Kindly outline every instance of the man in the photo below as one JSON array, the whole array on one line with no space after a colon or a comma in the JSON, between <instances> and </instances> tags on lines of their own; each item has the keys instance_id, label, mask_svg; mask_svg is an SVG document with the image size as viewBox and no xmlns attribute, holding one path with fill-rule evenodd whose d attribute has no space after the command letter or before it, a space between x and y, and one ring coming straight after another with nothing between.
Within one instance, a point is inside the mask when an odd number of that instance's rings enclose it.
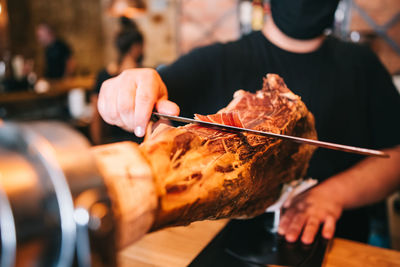
<instances>
[{"instance_id":1,"label":"man","mask_svg":"<svg viewBox=\"0 0 400 267\"><path fill-rule=\"evenodd\" d=\"M74 63L71 57L71 51L67 44L63 41L57 38L53 29L46 23L42 23L38 25L36 32L37 38L39 42L45 49L45 70L44 77L51 79L59 79L72 73L74 67Z\"/></svg>"},{"instance_id":2,"label":"man","mask_svg":"<svg viewBox=\"0 0 400 267\"><path fill-rule=\"evenodd\" d=\"M159 112L174 115L178 114L180 106L183 115L191 116L195 113L214 113L229 102L235 90L242 89L253 91L261 88L262 77L267 73L276 73L283 77L289 88L300 96L315 116L319 139L362 147L389 148L386 152L392 155L392 159L365 159L356 155L321 149L316 151L311 161L308 175L323 182L321 186L296 199L282 218L280 233L285 234L288 241L294 241L305 226L302 242L308 243L312 241L320 224L324 224L323 237L332 238L336 221L344 209L353 208L376 201L399 187L399 148L393 147L399 143L400 126L394 122L400 113L400 97L395 88L388 73L374 54L367 48L344 42L323 35L323 31L331 25L338 1L300 0L271 0L271 16L269 16L262 32L254 32L235 42L214 45L194 50L158 73L148 69L126 71L119 76L103 83L98 104L100 113L106 122L134 131L136 135L142 136L154 106ZM366 241L368 234L368 216L363 209L344 213L337 225L336 235L355 240ZM377 190L369 195L369 190Z\"/></svg>"}]
</instances>

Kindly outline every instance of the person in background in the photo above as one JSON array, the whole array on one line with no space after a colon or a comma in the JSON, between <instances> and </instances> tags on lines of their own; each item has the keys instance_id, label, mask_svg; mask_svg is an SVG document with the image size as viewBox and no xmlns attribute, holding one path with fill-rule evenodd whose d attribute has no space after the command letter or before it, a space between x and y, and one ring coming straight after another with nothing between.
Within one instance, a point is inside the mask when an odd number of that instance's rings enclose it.
<instances>
[{"instance_id":1,"label":"person in background","mask_svg":"<svg viewBox=\"0 0 400 267\"><path fill-rule=\"evenodd\" d=\"M90 132L92 141L95 145L126 140L140 142L142 138L136 138L133 134L123 130L118 127L112 126L105 123L100 116L97 109L97 102L98 96L102 83L106 80L118 75L125 70L135 68L141 68L143 59L143 48L144 38L137 25L131 20L122 16L120 19L121 25L121 31L116 35L115 42L115 46L118 52L118 57L117 62L112 62L105 68L99 72L95 84L91 98L91 102L94 110L93 118L90 127Z\"/></svg>"},{"instance_id":2,"label":"person in background","mask_svg":"<svg viewBox=\"0 0 400 267\"><path fill-rule=\"evenodd\" d=\"M223 44L219 43L194 50L158 72L151 69L130 69L103 83L99 97L98 106L100 113L106 122L135 132L137 136L143 136L153 108L164 114L190 116L195 113L212 114L228 104L236 90L243 89L253 92L262 87L262 77L267 73L278 73L294 93L300 96L315 117L318 136L322 140L362 147L385 149L391 159L367 158L357 155L324 149L318 149L311 160L307 176L320 180L321 184L287 204L287 212L283 215L279 231L292 243L303 233L301 241L311 244L321 224L324 238L332 238L334 233L339 237L366 242L369 234L369 220L367 210L354 208L378 201L400 187L400 145L400 124L396 123L400 112L400 96L393 83L390 75L376 56L369 48L342 41L332 36L325 36L323 31L331 26L339 0L271 0L271 14L268 18L263 29L249 34L236 41Z\"/></svg>"},{"instance_id":3,"label":"person in background","mask_svg":"<svg viewBox=\"0 0 400 267\"><path fill-rule=\"evenodd\" d=\"M74 70L75 66L74 60L71 55L71 50L67 43L62 40L58 38L53 28L49 24L45 23L40 23L37 27L36 31L36 35L39 42L45 49L45 66L44 77L50 79L59 79L72 74Z\"/></svg>"}]
</instances>

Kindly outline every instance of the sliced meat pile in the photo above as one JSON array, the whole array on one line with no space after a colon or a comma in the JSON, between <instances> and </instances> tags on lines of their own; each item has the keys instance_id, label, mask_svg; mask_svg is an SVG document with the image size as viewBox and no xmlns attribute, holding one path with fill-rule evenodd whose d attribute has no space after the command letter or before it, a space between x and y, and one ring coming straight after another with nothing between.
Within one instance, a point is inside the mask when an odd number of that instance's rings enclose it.
<instances>
[{"instance_id":1,"label":"sliced meat pile","mask_svg":"<svg viewBox=\"0 0 400 267\"><path fill-rule=\"evenodd\" d=\"M176 128L161 124L140 147L151 166L153 171L159 203L153 230L167 226L188 224L196 220L213 219L231 217L250 217L260 214L278 198L282 184L305 175L314 147L249 133L236 133L217 130L193 124ZM268 74L264 79L263 88L254 94L241 90L236 92L230 104L214 115L194 115L197 120L221 123L228 125L316 139L316 134L313 117L299 97L289 90L281 77L275 74Z\"/></svg>"}]
</instances>

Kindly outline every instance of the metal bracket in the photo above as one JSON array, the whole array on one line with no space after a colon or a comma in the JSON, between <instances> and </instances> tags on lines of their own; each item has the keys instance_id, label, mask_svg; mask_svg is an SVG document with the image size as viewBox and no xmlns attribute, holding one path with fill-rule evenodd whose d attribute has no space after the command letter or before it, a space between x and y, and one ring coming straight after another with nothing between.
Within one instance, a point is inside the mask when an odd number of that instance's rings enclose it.
<instances>
[{"instance_id":1,"label":"metal bracket","mask_svg":"<svg viewBox=\"0 0 400 267\"><path fill-rule=\"evenodd\" d=\"M352 6L360 15L370 27L372 27L375 32L391 46L394 51L399 55L400 55L400 45L395 42L387 33L388 30L398 22L400 21L400 12L398 12L391 18L385 23L382 25L378 25L365 10L356 3L354 1L350 1L353 2Z\"/></svg>"}]
</instances>

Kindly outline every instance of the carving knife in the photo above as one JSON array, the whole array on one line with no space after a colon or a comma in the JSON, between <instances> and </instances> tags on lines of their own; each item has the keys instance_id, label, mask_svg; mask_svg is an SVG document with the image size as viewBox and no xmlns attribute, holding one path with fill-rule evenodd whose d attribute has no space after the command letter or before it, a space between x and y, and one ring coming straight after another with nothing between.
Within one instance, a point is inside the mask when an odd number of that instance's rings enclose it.
<instances>
[{"instance_id":1,"label":"carving knife","mask_svg":"<svg viewBox=\"0 0 400 267\"><path fill-rule=\"evenodd\" d=\"M359 154L369 156L373 156L389 158L388 154L378 150L357 147L345 145L322 141L293 136L262 131L232 126L216 123L210 122L206 122L198 120L177 116L166 115L155 112L153 112L152 115L159 118L166 119L183 123L191 123L196 124L210 128L232 132L244 132L266 136L281 139L287 140L303 144L313 145L319 147L346 152Z\"/></svg>"}]
</instances>

